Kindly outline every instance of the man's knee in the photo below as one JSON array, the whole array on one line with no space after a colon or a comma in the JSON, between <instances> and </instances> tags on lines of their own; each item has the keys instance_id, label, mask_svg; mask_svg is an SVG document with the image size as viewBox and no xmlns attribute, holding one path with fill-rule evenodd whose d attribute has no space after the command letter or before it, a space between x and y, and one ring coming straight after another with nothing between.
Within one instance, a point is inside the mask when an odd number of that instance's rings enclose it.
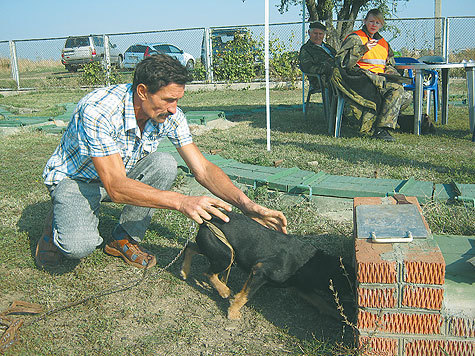
<instances>
[{"instance_id":1,"label":"man's knee","mask_svg":"<svg viewBox=\"0 0 475 356\"><path fill-rule=\"evenodd\" d=\"M176 159L171 154L163 152L154 152L137 163L133 170L128 174L129 178L135 179L159 189L169 189L176 178L178 172Z\"/></svg>"},{"instance_id":2,"label":"man's knee","mask_svg":"<svg viewBox=\"0 0 475 356\"><path fill-rule=\"evenodd\" d=\"M155 153L151 154L151 158L153 159L156 166L161 168L171 176L176 177L177 173L177 162L173 156L169 153L163 152L153 152Z\"/></svg>"},{"instance_id":3,"label":"man's knee","mask_svg":"<svg viewBox=\"0 0 475 356\"><path fill-rule=\"evenodd\" d=\"M80 259L86 257L94 252L97 247L102 243L102 239L96 232L95 234L90 232L89 233L73 234L60 234L55 231L54 236L54 242L60 250L67 258L74 259Z\"/></svg>"}]
</instances>

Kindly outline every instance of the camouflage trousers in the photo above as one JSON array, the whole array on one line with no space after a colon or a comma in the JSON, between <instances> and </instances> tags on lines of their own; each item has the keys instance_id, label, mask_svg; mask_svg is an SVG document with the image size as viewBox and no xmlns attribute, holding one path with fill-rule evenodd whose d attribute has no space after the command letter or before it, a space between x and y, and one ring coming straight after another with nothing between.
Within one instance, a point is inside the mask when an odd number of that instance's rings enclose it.
<instances>
[{"instance_id":1,"label":"camouflage trousers","mask_svg":"<svg viewBox=\"0 0 475 356\"><path fill-rule=\"evenodd\" d=\"M361 133L368 133L372 130L378 127L383 127L392 129L396 129L398 116L401 110L405 108L410 103L411 97L407 94L401 84L386 82L385 87L378 88L382 99L376 114L374 111L364 107L353 101L350 101L345 109L345 117L347 117L349 121L358 122Z\"/></svg>"}]
</instances>

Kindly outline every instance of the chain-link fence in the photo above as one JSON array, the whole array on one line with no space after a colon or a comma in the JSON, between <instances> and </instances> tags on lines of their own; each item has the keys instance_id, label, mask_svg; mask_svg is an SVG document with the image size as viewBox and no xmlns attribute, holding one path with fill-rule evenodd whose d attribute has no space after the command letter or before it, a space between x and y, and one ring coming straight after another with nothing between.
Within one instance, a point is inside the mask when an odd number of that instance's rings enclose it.
<instances>
[{"instance_id":1,"label":"chain-link fence","mask_svg":"<svg viewBox=\"0 0 475 356\"><path fill-rule=\"evenodd\" d=\"M194 80L211 83L237 81L262 81L264 77L264 25L250 25L244 26L181 29L143 32L121 33L91 36L101 38L101 43L111 43L106 51L91 49L89 56L93 56L98 63L109 63L113 66L105 65L106 75L90 78L91 71L85 70L83 62L78 66L66 63L62 53L67 37L20 40L0 41L0 89L11 89L96 86L112 83L128 82L132 81L133 65L126 65L134 45L148 46L151 52L133 53L139 60L154 51L163 51L164 46L153 47L158 44L170 44L169 51L174 51L183 59L185 55L192 68ZM456 62L475 59L475 40L471 34L475 24L475 16L468 17L393 19L387 20L383 35L397 54L418 58L424 55L439 55L450 61ZM306 31L302 29L302 22L270 24L270 80L279 80L293 81L301 79L301 74L298 68L297 56L300 45L308 39ZM354 27L359 28L362 22L356 21ZM463 72L450 71L463 76Z\"/></svg>"}]
</instances>

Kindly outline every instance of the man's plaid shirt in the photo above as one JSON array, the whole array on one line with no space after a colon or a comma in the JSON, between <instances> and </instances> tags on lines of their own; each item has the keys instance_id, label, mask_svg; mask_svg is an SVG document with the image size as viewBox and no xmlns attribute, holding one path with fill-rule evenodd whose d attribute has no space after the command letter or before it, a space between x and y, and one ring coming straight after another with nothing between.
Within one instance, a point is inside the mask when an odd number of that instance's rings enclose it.
<instances>
[{"instance_id":1,"label":"man's plaid shirt","mask_svg":"<svg viewBox=\"0 0 475 356\"><path fill-rule=\"evenodd\" d=\"M181 147L192 142L192 137L184 114L178 107L176 113L168 117L164 123L157 123L152 120L147 122L142 135L137 125L133 105L133 94L131 84L123 84L98 89L85 96L77 105L70 122L57 148L47 163L43 173L45 185L55 185L65 177L87 181L98 179L98 175L90 157L101 157L119 153L123 160L127 173L134 167L137 161L156 150L161 139L167 136L176 147Z\"/></svg>"}]
</instances>

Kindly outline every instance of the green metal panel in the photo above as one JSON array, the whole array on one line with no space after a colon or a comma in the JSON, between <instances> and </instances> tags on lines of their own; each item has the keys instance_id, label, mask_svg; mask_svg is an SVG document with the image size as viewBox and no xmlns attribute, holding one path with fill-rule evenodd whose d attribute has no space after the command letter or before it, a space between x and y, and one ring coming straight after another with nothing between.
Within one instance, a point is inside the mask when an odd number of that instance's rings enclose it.
<instances>
[{"instance_id":1,"label":"green metal panel","mask_svg":"<svg viewBox=\"0 0 475 356\"><path fill-rule=\"evenodd\" d=\"M65 122L69 122L75 109L77 105L77 103L67 103L62 105L65 109L65 112L55 117L55 119L64 121Z\"/></svg>"},{"instance_id":2,"label":"green metal panel","mask_svg":"<svg viewBox=\"0 0 475 356\"><path fill-rule=\"evenodd\" d=\"M422 203L426 203L432 199L433 189L433 183L424 181L417 181L412 177L403 181L401 184L397 186L393 192L403 194L407 196L413 196L417 197L418 201Z\"/></svg>"},{"instance_id":3,"label":"green metal panel","mask_svg":"<svg viewBox=\"0 0 475 356\"><path fill-rule=\"evenodd\" d=\"M269 187L272 188L275 183L277 183L283 186L283 190L287 192L294 192L298 191L298 187L302 186L302 182L307 180L317 175L313 172L305 171L298 169L293 171L291 167L284 173L288 173L285 175L269 178L270 183Z\"/></svg>"},{"instance_id":4,"label":"green metal panel","mask_svg":"<svg viewBox=\"0 0 475 356\"><path fill-rule=\"evenodd\" d=\"M386 179L385 180L372 178L326 175L322 180L311 185L313 194L348 198L361 197L370 197L368 196L382 197L386 196L388 191L393 191L396 186L401 182L400 180Z\"/></svg>"},{"instance_id":5,"label":"green metal panel","mask_svg":"<svg viewBox=\"0 0 475 356\"><path fill-rule=\"evenodd\" d=\"M62 134L66 129L66 127L62 126L57 126L54 124L49 124L51 125L46 125L37 127L36 130L41 131L52 134Z\"/></svg>"},{"instance_id":6,"label":"green metal panel","mask_svg":"<svg viewBox=\"0 0 475 356\"><path fill-rule=\"evenodd\" d=\"M24 117L20 118L21 123L26 126L30 125L34 125L43 123L47 122L51 120L51 117Z\"/></svg>"},{"instance_id":7,"label":"green metal panel","mask_svg":"<svg viewBox=\"0 0 475 356\"><path fill-rule=\"evenodd\" d=\"M222 168L227 166L236 164L238 162L232 159L227 159L222 157L218 155L207 154L203 154L205 158L209 161Z\"/></svg>"},{"instance_id":8,"label":"green metal panel","mask_svg":"<svg viewBox=\"0 0 475 356\"><path fill-rule=\"evenodd\" d=\"M23 126L22 122L18 119L0 119L0 127L16 127Z\"/></svg>"},{"instance_id":9,"label":"green metal panel","mask_svg":"<svg viewBox=\"0 0 475 356\"><path fill-rule=\"evenodd\" d=\"M268 174L265 172L260 172L256 170L247 169L242 167L234 166L228 166L222 168L225 173L232 179L234 179L240 183L248 184L253 185L260 182L265 184Z\"/></svg>"},{"instance_id":10,"label":"green metal panel","mask_svg":"<svg viewBox=\"0 0 475 356\"><path fill-rule=\"evenodd\" d=\"M168 138L162 138L164 139L160 140L157 150L157 151L162 152L176 152L176 148L175 147Z\"/></svg>"},{"instance_id":11,"label":"green metal panel","mask_svg":"<svg viewBox=\"0 0 475 356\"><path fill-rule=\"evenodd\" d=\"M455 198L457 200L470 203L474 206L475 206L475 185L473 184L461 184L457 183L452 180L451 184L455 191L457 195Z\"/></svg>"},{"instance_id":12,"label":"green metal panel","mask_svg":"<svg viewBox=\"0 0 475 356\"><path fill-rule=\"evenodd\" d=\"M312 186L314 186L325 179L326 179L327 174L325 172L321 171L317 173L310 172L308 172L313 174L309 175L303 179L294 186L289 188L289 192L296 194L304 193L308 193L310 196L313 195L313 190Z\"/></svg>"},{"instance_id":13,"label":"green metal panel","mask_svg":"<svg viewBox=\"0 0 475 356\"><path fill-rule=\"evenodd\" d=\"M294 167L293 168L281 169L275 173L270 175L265 178L265 182L268 183L269 188L272 189L288 192L288 185L291 180L289 180L293 174L299 172L300 168Z\"/></svg>"},{"instance_id":14,"label":"green metal panel","mask_svg":"<svg viewBox=\"0 0 475 356\"><path fill-rule=\"evenodd\" d=\"M454 200L457 195L457 193L453 187L452 184L435 184L434 189L433 200L437 201L441 201Z\"/></svg>"},{"instance_id":15,"label":"green metal panel","mask_svg":"<svg viewBox=\"0 0 475 356\"><path fill-rule=\"evenodd\" d=\"M12 114L7 110L4 108L0 106L0 115L4 117L6 117Z\"/></svg>"}]
</instances>

